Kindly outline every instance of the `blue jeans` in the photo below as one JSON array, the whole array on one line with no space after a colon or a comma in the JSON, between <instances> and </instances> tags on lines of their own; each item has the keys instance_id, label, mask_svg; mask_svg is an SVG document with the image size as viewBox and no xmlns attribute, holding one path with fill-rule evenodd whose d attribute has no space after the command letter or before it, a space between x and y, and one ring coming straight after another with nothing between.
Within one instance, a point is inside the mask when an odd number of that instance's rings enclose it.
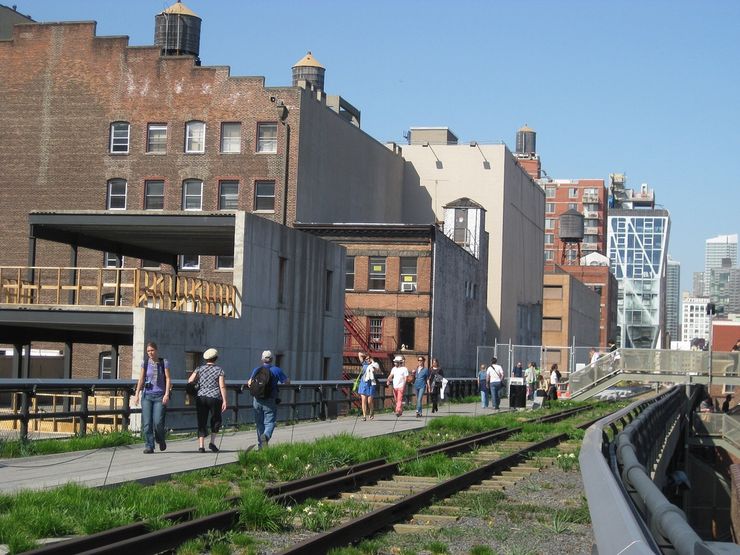
<instances>
[{"instance_id":1,"label":"blue jeans","mask_svg":"<svg viewBox=\"0 0 740 555\"><path fill-rule=\"evenodd\" d=\"M151 394L145 392L141 399L142 415L142 432L145 442L146 448L150 449L154 449L155 442L160 443L165 440L165 426L166 406L162 403L163 393Z\"/></svg>"},{"instance_id":2,"label":"blue jeans","mask_svg":"<svg viewBox=\"0 0 740 555\"><path fill-rule=\"evenodd\" d=\"M277 409L277 405L274 399L255 399L253 401L254 416L258 441L258 447L262 447L262 436L264 435L269 442L275 427Z\"/></svg>"},{"instance_id":3,"label":"blue jeans","mask_svg":"<svg viewBox=\"0 0 740 555\"><path fill-rule=\"evenodd\" d=\"M482 408L487 408L490 402L490 396L489 391L486 387L482 387L480 392L481 394L481 404Z\"/></svg>"},{"instance_id":4,"label":"blue jeans","mask_svg":"<svg viewBox=\"0 0 740 555\"><path fill-rule=\"evenodd\" d=\"M500 395L500 391L502 386L501 382L491 382L490 387L493 401L493 405L495 409L499 409L500 402L501 398Z\"/></svg>"},{"instance_id":5,"label":"blue jeans","mask_svg":"<svg viewBox=\"0 0 740 555\"><path fill-rule=\"evenodd\" d=\"M416 413L421 415L423 404L423 399L426 389L426 385L419 388L415 388L416 398Z\"/></svg>"}]
</instances>

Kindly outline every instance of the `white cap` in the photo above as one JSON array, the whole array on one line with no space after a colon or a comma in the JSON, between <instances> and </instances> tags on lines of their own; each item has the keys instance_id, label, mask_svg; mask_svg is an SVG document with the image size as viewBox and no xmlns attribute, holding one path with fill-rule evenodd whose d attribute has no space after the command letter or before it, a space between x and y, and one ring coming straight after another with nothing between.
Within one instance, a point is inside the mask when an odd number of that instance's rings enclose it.
<instances>
[{"instance_id":1,"label":"white cap","mask_svg":"<svg viewBox=\"0 0 740 555\"><path fill-rule=\"evenodd\" d=\"M205 361L216 359L218 356L218 351L214 348L209 348L204 352L203 357Z\"/></svg>"},{"instance_id":2,"label":"white cap","mask_svg":"<svg viewBox=\"0 0 740 555\"><path fill-rule=\"evenodd\" d=\"M395 362L403 362L403 357L402 357L399 355L398 355L392 360Z\"/></svg>"},{"instance_id":3,"label":"white cap","mask_svg":"<svg viewBox=\"0 0 740 555\"><path fill-rule=\"evenodd\" d=\"M273 355L271 351L269 350L265 350L262 354L262 359L265 360L271 360L273 357Z\"/></svg>"}]
</instances>

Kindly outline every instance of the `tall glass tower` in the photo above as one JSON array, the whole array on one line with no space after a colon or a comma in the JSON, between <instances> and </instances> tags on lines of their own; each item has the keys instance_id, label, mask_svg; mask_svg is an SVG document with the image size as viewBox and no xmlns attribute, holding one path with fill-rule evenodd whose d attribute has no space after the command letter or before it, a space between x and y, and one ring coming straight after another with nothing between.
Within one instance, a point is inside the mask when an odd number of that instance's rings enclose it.
<instances>
[{"instance_id":1,"label":"tall glass tower","mask_svg":"<svg viewBox=\"0 0 740 555\"><path fill-rule=\"evenodd\" d=\"M668 256L667 262L666 285L666 331L670 341L679 341L682 339L681 334L681 327L680 323L681 309L680 274L681 267L679 262ZM671 345L665 345L666 349Z\"/></svg>"},{"instance_id":2,"label":"tall glass tower","mask_svg":"<svg viewBox=\"0 0 740 555\"><path fill-rule=\"evenodd\" d=\"M618 342L621 347L654 349L663 347L666 318L666 289L667 253L670 225L670 214L664 209L634 207L630 208L611 208L608 218L608 256L610 260L610 266L618 281Z\"/></svg>"}]
</instances>

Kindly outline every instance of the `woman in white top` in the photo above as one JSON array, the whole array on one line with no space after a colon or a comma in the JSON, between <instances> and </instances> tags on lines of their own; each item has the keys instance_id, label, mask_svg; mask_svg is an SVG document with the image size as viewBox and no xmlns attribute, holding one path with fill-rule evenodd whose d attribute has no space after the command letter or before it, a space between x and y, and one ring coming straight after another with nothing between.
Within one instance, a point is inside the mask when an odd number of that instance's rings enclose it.
<instances>
[{"instance_id":1,"label":"woman in white top","mask_svg":"<svg viewBox=\"0 0 740 555\"><path fill-rule=\"evenodd\" d=\"M396 356L393 361L394 366L389 373L387 383L392 383L395 401L395 412L397 417L401 417L403 410L403 397L406 387L407 382L406 380L409 375L408 369L403 365L404 359L400 356Z\"/></svg>"},{"instance_id":2,"label":"woman in white top","mask_svg":"<svg viewBox=\"0 0 740 555\"><path fill-rule=\"evenodd\" d=\"M549 400L558 400L558 386L560 382L561 376L557 363L555 363L551 366L550 377L550 385L547 396Z\"/></svg>"},{"instance_id":3,"label":"woman in white top","mask_svg":"<svg viewBox=\"0 0 740 555\"><path fill-rule=\"evenodd\" d=\"M372 355L367 355L363 363L363 369L358 390L361 398L361 405L363 416L363 421L367 420L368 414L371 421L374 417L374 411L373 398L375 394L376 384L375 372L379 370L379 366L374 360Z\"/></svg>"}]
</instances>

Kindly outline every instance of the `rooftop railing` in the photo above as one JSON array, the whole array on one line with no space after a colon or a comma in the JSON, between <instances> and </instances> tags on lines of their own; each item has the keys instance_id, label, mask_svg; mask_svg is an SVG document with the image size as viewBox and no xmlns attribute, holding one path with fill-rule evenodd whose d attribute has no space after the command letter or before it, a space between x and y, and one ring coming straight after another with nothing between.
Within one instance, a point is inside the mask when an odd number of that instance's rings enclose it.
<instances>
[{"instance_id":1,"label":"rooftop railing","mask_svg":"<svg viewBox=\"0 0 740 555\"><path fill-rule=\"evenodd\" d=\"M30 305L89 306L113 306L144 307L175 311L208 314L226 317L239 317L241 301L237 288L232 284L218 283L196 277L174 275L158 271L135 268L112 268L0 266L0 303Z\"/></svg>"}]
</instances>

